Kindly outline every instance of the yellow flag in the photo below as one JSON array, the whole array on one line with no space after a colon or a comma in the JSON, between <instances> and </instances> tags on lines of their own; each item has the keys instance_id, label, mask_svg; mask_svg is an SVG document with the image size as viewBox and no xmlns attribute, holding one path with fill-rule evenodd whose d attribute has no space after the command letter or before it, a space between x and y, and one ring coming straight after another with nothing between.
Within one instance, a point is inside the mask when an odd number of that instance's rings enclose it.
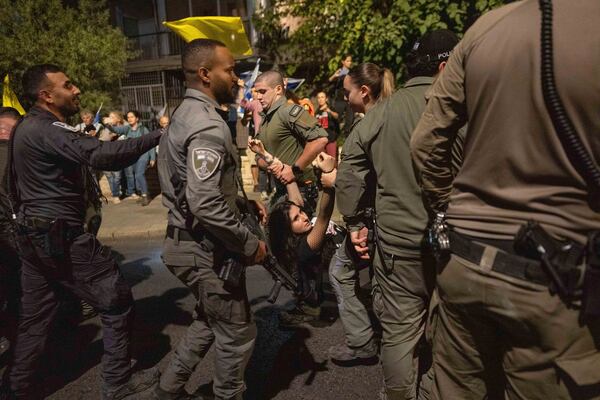
<instances>
[{"instance_id":1,"label":"yellow flag","mask_svg":"<svg viewBox=\"0 0 600 400\"><path fill-rule=\"evenodd\" d=\"M253 54L242 21L240 17L230 17L213 16L209 17L192 17L170 22L163 22L163 24L183 38L187 42L200 38L205 38L218 40L224 43L234 55L241 56L249 56Z\"/></svg>"},{"instance_id":2,"label":"yellow flag","mask_svg":"<svg viewBox=\"0 0 600 400\"><path fill-rule=\"evenodd\" d=\"M9 78L8 73L4 79L3 84L3 88L2 107L11 107L16 109L21 115L25 115L25 111L21 105L17 97L14 92L10 89L9 82Z\"/></svg>"}]
</instances>

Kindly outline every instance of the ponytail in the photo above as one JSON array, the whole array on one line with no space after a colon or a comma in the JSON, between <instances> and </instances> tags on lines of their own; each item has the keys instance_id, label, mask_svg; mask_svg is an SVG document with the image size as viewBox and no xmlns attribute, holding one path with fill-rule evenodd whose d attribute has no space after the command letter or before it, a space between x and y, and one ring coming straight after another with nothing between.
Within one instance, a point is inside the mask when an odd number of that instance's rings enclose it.
<instances>
[{"instance_id":1,"label":"ponytail","mask_svg":"<svg viewBox=\"0 0 600 400\"><path fill-rule=\"evenodd\" d=\"M376 102L387 97L391 96L394 90L394 77L392 73L389 69L380 67L373 63L362 63L351 69L348 75L357 86L366 86L370 89L372 98Z\"/></svg>"},{"instance_id":2,"label":"ponytail","mask_svg":"<svg viewBox=\"0 0 600 400\"><path fill-rule=\"evenodd\" d=\"M395 87L394 76L392 72L387 68L383 68L383 76L381 82L381 88L380 92L379 99L384 99L391 96L393 94Z\"/></svg>"}]
</instances>

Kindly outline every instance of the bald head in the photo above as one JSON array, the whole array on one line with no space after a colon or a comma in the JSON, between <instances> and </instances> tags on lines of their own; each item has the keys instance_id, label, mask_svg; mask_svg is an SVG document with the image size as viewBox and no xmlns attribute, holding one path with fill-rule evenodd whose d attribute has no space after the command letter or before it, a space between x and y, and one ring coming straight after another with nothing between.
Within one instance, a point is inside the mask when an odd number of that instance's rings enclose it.
<instances>
[{"instance_id":1,"label":"bald head","mask_svg":"<svg viewBox=\"0 0 600 400\"><path fill-rule=\"evenodd\" d=\"M265 72L258 76L256 80L255 79L255 84L262 83L266 85L271 88L275 88L277 85L284 86L284 82L283 75L279 72L274 70L270 70Z\"/></svg>"}]
</instances>

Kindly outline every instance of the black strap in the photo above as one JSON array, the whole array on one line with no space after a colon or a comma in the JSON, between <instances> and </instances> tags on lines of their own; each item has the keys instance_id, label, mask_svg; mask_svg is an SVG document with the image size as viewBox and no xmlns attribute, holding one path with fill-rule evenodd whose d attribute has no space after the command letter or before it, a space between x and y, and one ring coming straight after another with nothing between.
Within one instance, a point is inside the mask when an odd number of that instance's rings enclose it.
<instances>
[{"instance_id":1,"label":"black strap","mask_svg":"<svg viewBox=\"0 0 600 400\"><path fill-rule=\"evenodd\" d=\"M14 142L17 130L24 118L21 118L13 128L9 139L6 171L5 175L7 182L6 181L7 193L7 199L9 204L12 220L16 220L16 214L21 202L18 192L16 177L14 169L13 157L14 147Z\"/></svg>"},{"instance_id":2,"label":"black strap","mask_svg":"<svg viewBox=\"0 0 600 400\"><path fill-rule=\"evenodd\" d=\"M571 163L577 171L585 180L592 198L591 207L600 207L600 174L600 170L589 152L584 145L570 118L565 109L557 89L554 72L553 41L553 8L551 0L539 0L539 6L542 13L541 32L541 81L545 104L546 108L563 147Z\"/></svg>"}]
</instances>

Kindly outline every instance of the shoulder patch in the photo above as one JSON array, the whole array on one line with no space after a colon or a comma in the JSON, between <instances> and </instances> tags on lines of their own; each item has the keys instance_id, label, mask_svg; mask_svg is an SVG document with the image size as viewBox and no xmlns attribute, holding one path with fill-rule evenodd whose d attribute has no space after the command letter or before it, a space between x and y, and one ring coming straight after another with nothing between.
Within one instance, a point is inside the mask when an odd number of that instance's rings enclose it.
<instances>
[{"instance_id":1,"label":"shoulder patch","mask_svg":"<svg viewBox=\"0 0 600 400\"><path fill-rule=\"evenodd\" d=\"M293 117L297 117L303 110L303 107L299 105L295 105L290 109L289 114L289 115Z\"/></svg>"},{"instance_id":2,"label":"shoulder patch","mask_svg":"<svg viewBox=\"0 0 600 400\"><path fill-rule=\"evenodd\" d=\"M205 180L212 176L218 167L220 163L221 158L219 154L215 151L211 149L207 148L196 148L192 150L193 158L193 163L194 171L197 177L201 180Z\"/></svg>"},{"instance_id":3,"label":"shoulder patch","mask_svg":"<svg viewBox=\"0 0 600 400\"><path fill-rule=\"evenodd\" d=\"M69 130L73 132L79 132L79 130L75 127L69 125L65 123L58 121L56 121L51 124L55 126L56 126Z\"/></svg>"}]
</instances>

